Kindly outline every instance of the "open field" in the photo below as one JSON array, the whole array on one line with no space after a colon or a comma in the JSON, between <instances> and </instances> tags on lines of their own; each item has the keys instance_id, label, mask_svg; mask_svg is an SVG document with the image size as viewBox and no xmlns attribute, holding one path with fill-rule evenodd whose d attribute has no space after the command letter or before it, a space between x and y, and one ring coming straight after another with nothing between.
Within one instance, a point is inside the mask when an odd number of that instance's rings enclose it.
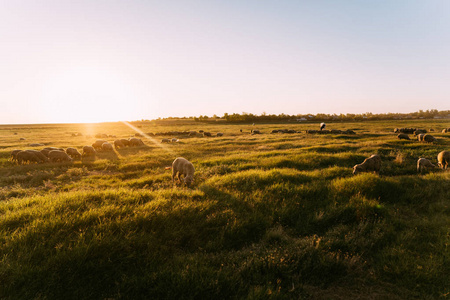
<instances>
[{"instance_id":1,"label":"open field","mask_svg":"<svg viewBox=\"0 0 450 300\"><path fill-rule=\"evenodd\" d=\"M111 153L99 153L96 159L63 163L17 165L8 160L13 149L41 149L45 146L29 147L29 143L41 143L47 146L81 148L94 142L96 134L102 133L126 139L137 132L123 123L45 125L0 125L0 298L11 299L230 299L450 299L450 172L439 169L417 175L416 160L424 156L437 165L437 153L450 149L450 133L441 133L442 128L450 127L449 119L328 124L327 129L355 130L355 135L333 134L305 134L306 129L318 129L318 124L278 124L234 125L217 123L167 122L134 124L144 133L196 130L225 133L223 137L158 136L141 138L147 146L119 149ZM188 159L196 166L195 181L191 188L172 185L171 172L165 169L178 155ZM399 140L393 132L396 127L434 128L438 142L433 144L421 143L416 140ZM367 173L353 176L351 168L375 152L382 157L382 167L379 175ZM291 134L270 134L271 130L287 128L303 132ZM161 138L179 138L177 143L161 144ZM250 129L259 129L263 134L250 136Z\"/></svg>"}]
</instances>

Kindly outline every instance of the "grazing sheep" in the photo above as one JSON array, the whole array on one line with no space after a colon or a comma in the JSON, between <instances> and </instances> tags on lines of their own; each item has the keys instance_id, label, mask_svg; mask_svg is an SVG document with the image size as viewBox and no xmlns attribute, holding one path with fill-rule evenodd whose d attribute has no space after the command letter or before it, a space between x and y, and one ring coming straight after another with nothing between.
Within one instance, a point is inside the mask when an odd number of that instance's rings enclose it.
<instances>
[{"instance_id":1,"label":"grazing sheep","mask_svg":"<svg viewBox=\"0 0 450 300\"><path fill-rule=\"evenodd\" d=\"M17 154L23 150L20 150L16 149L18 150L13 150L11 153L11 161L13 162L17 162Z\"/></svg>"},{"instance_id":2,"label":"grazing sheep","mask_svg":"<svg viewBox=\"0 0 450 300\"><path fill-rule=\"evenodd\" d=\"M423 137L423 141L428 143L432 143L437 141L435 137L429 134L425 134Z\"/></svg>"},{"instance_id":3,"label":"grazing sheep","mask_svg":"<svg viewBox=\"0 0 450 300\"><path fill-rule=\"evenodd\" d=\"M102 147L103 143L108 142L104 140L96 140L92 145L92 147L96 150L102 150Z\"/></svg>"},{"instance_id":4,"label":"grazing sheep","mask_svg":"<svg viewBox=\"0 0 450 300\"><path fill-rule=\"evenodd\" d=\"M353 174L356 174L362 172L372 172L379 173L381 165L381 159L379 155L374 154L368 158L366 158L363 162L363 163L355 165L353 168Z\"/></svg>"},{"instance_id":5,"label":"grazing sheep","mask_svg":"<svg viewBox=\"0 0 450 300\"><path fill-rule=\"evenodd\" d=\"M33 163L31 162L39 163L40 161L37 156L34 153L26 151L20 151L16 156L18 164Z\"/></svg>"},{"instance_id":6,"label":"grazing sheep","mask_svg":"<svg viewBox=\"0 0 450 300\"><path fill-rule=\"evenodd\" d=\"M410 140L409 136L407 134L401 133L397 135L397 138L400 139Z\"/></svg>"},{"instance_id":7,"label":"grazing sheep","mask_svg":"<svg viewBox=\"0 0 450 300\"><path fill-rule=\"evenodd\" d=\"M193 178L195 170L193 164L184 158L182 157L178 157L173 161L172 166L172 179L174 184L176 175L178 179L181 183L181 176L183 175L184 177L183 182L189 187L192 182L193 182L194 178Z\"/></svg>"},{"instance_id":8,"label":"grazing sheep","mask_svg":"<svg viewBox=\"0 0 450 300\"><path fill-rule=\"evenodd\" d=\"M417 172L421 173L424 169L433 168L437 167L428 160L429 159L423 158L419 158L417 162Z\"/></svg>"},{"instance_id":9,"label":"grazing sheep","mask_svg":"<svg viewBox=\"0 0 450 300\"><path fill-rule=\"evenodd\" d=\"M111 144L112 143L106 142L102 144L102 148L101 149L106 152L110 152L114 151L113 145Z\"/></svg>"},{"instance_id":10,"label":"grazing sheep","mask_svg":"<svg viewBox=\"0 0 450 300\"><path fill-rule=\"evenodd\" d=\"M420 142L424 141L423 140L423 138L425 134L421 134L417 135L417 140Z\"/></svg>"},{"instance_id":11,"label":"grazing sheep","mask_svg":"<svg viewBox=\"0 0 450 300\"><path fill-rule=\"evenodd\" d=\"M71 162L74 160L70 157L64 152L56 150L51 150L48 155L51 162L65 162L63 161Z\"/></svg>"},{"instance_id":12,"label":"grazing sheep","mask_svg":"<svg viewBox=\"0 0 450 300\"><path fill-rule=\"evenodd\" d=\"M203 134L204 138L206 136L207 137L211 137L212 136L210 132L203 132Z\"/></svg>"},{"instance_id":13,"label":"grazing sheep","mask_svg":"<svg viewBox=\"0 0 450 300\"><path fill-rule=\"evenodd\" d=\"M120 139L120 142L122 142L122 144L126 147L130 146L130 143L128 139Z\"/></svg>"},{"instance_id":14,"label":"grazing sheep","mask_svg":"<svg viewBox=\"0 0 450 300\"><path fill-rule=\"evenodd\" d=\"M414 135L417 136L419 134L423 134L427 133L427 130L423 129L418 129L414 131Z\"/></svg>"},{"instance_id":15,"label":"grazing sheep","mask_svg":"<svg viewBox=\"0 0 450 300\"><path fill-rule=\"evenodd\" d=\"M95 156L96 154L96 149L95 151L94 147L90 146L84 146L83 148L83 152L82 156L84 157L91 156Z\"/></svg>"},{"instance_id":16,"label":"grazing sheep","mask_svg":"<svg viewBox=\"0 0 450 300\"><path fill-rule=\"evenodd\" d=\"M319 131L317 130L306 130L306 133L309 134L315 134Z\"/></svg>"},{"instance_id":17,"label":"grazing sheep","mask_svg":"<svg viewBox=\"0 0 450 300\"><path fill-rule=\"evenodd\" d=\"M324 128L325 130L326 124L325 123L321 123L320 126L320 130L321 132Z\"/></svg>"},{"instance_id":18,"label":"grazing sheep","mask_svg":"<svg viewBox=\"0 0 450 300\"><path fill-rule=\"evenodd\" d=\"M172 141L170 139L164 138L166 139L162 139L161 142L162 143L169 143Z\"/></svg>"},{"instance_id":19,"label":"grazing sheep","mask_svg":"<svg viewBox=\"0 0 450 300\"><path fill-rule=\"evenodd\" d=\"M31 147L37 147L44 146L44 144L38 143L32 143L28 145Z\"/></svg>"},{"instance_id":20,"label":"grazing sheep","mask_svg":"<svg viewBox=\"0 0 450 300\"><path fill-rule=\"evenodd\" d=\"M117 149L123 148L125 147L124 143L120 140L115 140L114 143L114 147Z\"/></svg>"},{"instance_id":21,"label":"grazing sheep","mask_svg":"<svg viewBox=\"0 0 450 300\"><path fill-rule=\"evenodd\" d=\"M179 141L177 138L172 138L171 142L175 143Z\"/></svg>"},{"instance_id":22,"label":"grazing sheep","mask_svg":"<svg viewBox=\"0 0 450 300\"><path fill-rule=\"evenodd\" d=\"M38 164L39 163L44 163L49 161L49 159L43 154L39 151L37 150L24 150L30 153L32 153L36 156Z\"/></svg>"},{"instance_id":23,"label":"grazing sheep","mask_svg":"<svg viewBox=\"0 0 450 300\"><path fill-rule=\"evenodd\" d=\"M196 137L197 136L197 132L195 131L190 131L189 133L189 137L190 136Z\"/></svg>"},{"instance_id":24,"label":"grazing sheep","mask_svg":"<svg viewBox=\"0 0 450 300\"><path fill-rule=\"evenodd\" d=\"M69 148L66 149L66 153L73 159L81 159L81 154L77 149L69 147Z\"/></svg>"},{"instance_id":25,"label":"grazing sheep","mask_svg":"<svg viewBox=\"0 0 450 300\"><path fill-rule=\"evenodd\" d=\"M251 133L252 135L256 134L260 134L262 133L258 130L252 130Z\"/></svg>"},{"instance_id":26,"label":"grazing sheep","mask_svg":"<svg viewBox=\"0 0 450 300\"><path fill-rule=\"evenodd\" d=\"M447 133L448 132L447 129L443 129L442 132L443 133Z\"/></svg>"},{"instance_id":27,"label":"grazing sheep","mask_svg":"<svg viewBox=\"0 0 450 300\"><path fill-rule=\"evenodd\" d=\"M223 133L219 132L218 134L217 132L217 137L222 137L223 135Z\"/></svg>"},{"instance_id":28,"label":"grazing sheep","mask_svg":"<svg viewBox=\"0 0 450 300\"><path fill-rule=\"evenodd\" d=\"M439 153L437 157L438 162L438 166L443 169L447 169L450 162L450 151L443 151Z\"/></svg>"},{"instance_id":29,"label":"grazing sheep","mask_svg":"<svg viewBox=\"0 0 450 300\"><path fill-rule=\"evenodd\" d=\"M144 144L142 140L138 138L130 138L129 141L129 146L131 147L135 147L144 146Z\"/></svg>"}]
</instances>

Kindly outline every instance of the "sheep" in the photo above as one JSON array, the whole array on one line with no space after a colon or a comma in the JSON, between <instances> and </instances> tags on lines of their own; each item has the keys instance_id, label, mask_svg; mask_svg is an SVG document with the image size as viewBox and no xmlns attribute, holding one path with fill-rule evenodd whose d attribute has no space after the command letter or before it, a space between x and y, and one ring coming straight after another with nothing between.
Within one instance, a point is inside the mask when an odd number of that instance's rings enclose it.
<instances>
[{"instance_id":1,"label":"sheep","mask_svg":"<svg viewBox=\"0 0 450 300\"><path fill-rule=\"evenodd\" d=\"M419 158L417 162L417 172L421 173L424 169L433 168L437 167L428 160L429 159L423 158Z\"/></svg>"},{"instance_id":2,"label":"sheep","mask_svg":"<svg viewBox=\"0 0 450 300\"><path fill-rule=\"evenodd\" d=\"M92 145L92 147L96 150L102 150L102 147L103 143L108 142L104 140L96 140Z\"/></svg>"},{"instance_id":3,"label":"sheep","mask_svg":"<svg viewBox=\"0 0 450 300\"><path fill-rule=\"evenodd\" d=\"M218 132L217 135L217 137L222 137L223 135L223 133L222 132Z\"/></svg>"},{"instance_id":4,"label":"sheep","mask_svg":"<svg viewBox=\"0 0 450 300\"><path fill-rule=\"evenodd\" d=\"M355 174L362 172L372 172L379 173L381 165L381 159L379 155L374 154L368 158L366 158L363 162L363 163L355 165L353 168L353 174L357 175Z\"/></svg>"},{"instance_id":5,"label":"sheep","mask_svg":"<svg viewBox=\"0 0 450 300\"><path fill-rule=\"evenodd\" d=\"M106 142L102 144L102 148L101 149L106 152L110 152L114 151L113 145L111 144L112 143Z\"/></svg>"},{"instance_id":6,"label":"sheep","mask_svg":"<svg viewBox=\"0 0 450 300\"><path fill-rule=\"evenodd\" d=\"M309 134L314 134L318 132L318 130L306 130L306 133Z\"/></svg>"},{"instance_id":7,"label":"sheep","mask_svg":"<svg viewBox=\"0 0 450 300\"><path fill-rule=\"evenodd\" d=\"M161 140L161 143L169 143L172 141L169 139L165 138Z\"/></svg>"},{"instance_id":8,"label":"sheep","mask_svg":"<svg viewBox=\"0 0 450 300\"><path fill-rule=\"evenodd\" d=\"M37 147L44 146L44 144L38 143L32 143L28 145L31 147Z\"/></svg>"},{"instance_id":9,"label":"sheep","mask_svg":"<svg viewBox=\"0 0 450 300\"><path fill-rule=\"evenodd\" d=\"M190 136L196 137L197 136L197 132L195 131L190 131L189 133L189 137Z\"/></svg>"},{"instance_id":10,"label":"sheep","mask_svg":"<svg viewBox=\"0 0 450 300\"><path fill-rule=\"evenodd\" d=\"M281 132L282 131L278 130L274 129L275 130L272 130L271 134L273 134Z\"/></svg>"},{"instance_id":11,"label":"sheep","mask_svg":"<svg viewBox=\"0 0 450 300\"><path fill-rule=\"evenodd\" d=\"M128 146L130 146L130 141L126 139L120 139L120 141L121 141L123 145L127 147Z\"/></svg>"},{"instance_id":12,"label":"sheep","mask_svg":"<svg viewBox=\"0 0 450 300\"><path fill-rule=\"evenodd\" d=\"M341 130L333 129L331 131L332 134L340 134L343 132Z\"/></svg>"},{"instance_id":13,"label":"sheep","mask_svg":"<svg viewBox=\"0 0 450 300\"><path fill-rule=\"evenodd\" d=\"M321 132L324 128L325 130L326 124L325 123L321 123L320 126L320 130Z\"/></svg>"},{"instance_id":14,"label":"sheep","mask_svg":"<svg viewBox=\"0 0 450 300\"><path fill-rule=\"evenodd\" d=\"M174 184L176 175L178 179L181 183L181 176L184 175L184 177L183 182L189 187L193 181L194 180L193 176L195 171L193 164L186 159L182 157L178 157L173 161L172 166L172 180Z\"/></svg>"},{"instance_id":15,"label":"sheep","mask_svg":"<svg viewBox=\"0 0 450 300\"><path fill-rule=\"evenodd\" d=\"M38 157L33 153L25 150L26 151L22 151L18 152L16 157L17 159L18 164L32 163L33 162L38 163L39 161Z\"/></svg>"},{"instance_id":16,"label":"sheep","mask_svg":"<svg viewBox=\"0 0 450 300\"><path fill-rule=\"evenodd\" d=\"M171 142L175 143L179 141L177 138L173 138L172 137Z\"/></svg>"},{"instance_id":17,"label":"sheep","mask_svg":"<svg viewBox=\"0 0 450 300\"><path fill-rule=\"evenodd\" d=\"M436 138L433 136L429 134L425 134L423 137L423 141L429 143L431 143L436 142Z\"/></svg>"},{"instance_id":18,"label":"sheep","mask_svg":"<svg viewBox=\"0 0 450 300\"><path fill-rule=\"evenodd\" d=\"M442 132L443 133L447 133L447 129L443 129Z\"/></svg>"},{"instance_id":19,"label":"sheep","mask_svg":"<svg viewBox=\"0 0 450 300\"><path fill-rule=\"evenodd\" d=\"M252 135L256 134L260 134L262 133L258 130L252 130L251 133Z\"/></svg>"},{"instance_id":20,"label":"sheep","mask_svg":"<svg viewBox=\"0 0 450 300\"><path fill-rule=\"evenodd\" d=\"M212 136L210 132L203 132L203 136L206 137L211 137Z\"/></svg>"},{"instance_id":21,"label":"sheep","mask_svg":"<svg viewBox=\"0 0 450 300\"><path fill-rule=\"evenodd\" d=\"M18 150L13 150L11 153L11 161L13 162L17 162L17 154L23 150L16 149Z\"/></svg>"},{"instance_id":22,"label":"sheep","mask_svg":"<svg viewBox=\"0 0 450 300\"><path fill-rule=\"evenodd\" d=\"M121 140L115 140L114 143L114 147L117 149L124 148L125 146Z\"/></svg>"},{"instance_id":23,"label":"sheep","mask_svg":"<svg viewBox=\"0 0 450 300\"><path fill-rule=\"evenodd\" d=\"M410 140L409 136L407 134L401 133L397 135L397 138L400 139Z\"/></svg>"},{"instance_id":24,"label":"sheep","mask_svg":"<svg viewBox=\"0 0 450 300\"><path fill-rule=\"evenodd\" d=\"M425 134L420 134L418 135L417 136L417 140L420 142L424 141L423 138Z\"/></svg>"},{"instance_id":25,"label":"sheep","mask_svg":"<svg viewBox=\"0 0 450 300\"><path fill-rule=\"evenodd\" d=\"M83 152L82 156L84 157L91 156L95 156L96 154L96 149L95 151L94 147L90 146L84 146L83 148Z\"/></svg>"},{"instance_id":26,"label":"sheep","mask_svg":"<svg viewBox=\"0 0 450 300\"><path fill-rule=\"evenodd\" d=\"M414 131L414 135L416 136L420 134L424 134L427 133L427 130L423 129L418 129Z\"/></svg>"},{"instance_id":27,"label":"sheep","mask_svg":"<svg viewBox=\"0 0 450 300\"><path fill-rule=\"evenodd\" d=\"M41 163L48 162L49 160L44 154L37 150L24 150L30 153L34 153L32 154L35 155L37 159L36 161L39 163Z\"/></svg>"},{"instance_id":28,"label":"sheep","mask_svg":"<svg viewBox=\"0 0 450 300\"><path fill-rule=\"evenodd\" d=\"M437 157L438 162L438 166L443 169L447 169L450 162L450 151L443 151L439 153Z\"/></svg>"},{"instance_id":29,"label":"sheep","mask_svg":"<svg viewBox=\"0 0 450 300\"><path fill-rule=\"evenodd\" d=\"M69 148L66 149L66 153L73 159L81 159L81 154L77 149L69 147Z\"/></svg>"},{"instance_id":30,"label":"sheep","mask_svg":"<svg viewBox=\"0 0 450 300\"><path fill-rule=\"evenodd\" d=\"M56 150L53 150L49 152L48 156L50 161L53 162L65 162L63 161L71 162L74 160L70 157L64 152Z\"/></svg>"},{"instance_id":31,"label":"sheep","mask_svg":"<svg viewBox=\"0 0 450 300\"><path fill-rule=\"evenodd\" d=\"M130 138L129 141L129 146L131 147L135 147L144 146L144 144L142 140L138 138Z\"/></svg>"}]
</instances>

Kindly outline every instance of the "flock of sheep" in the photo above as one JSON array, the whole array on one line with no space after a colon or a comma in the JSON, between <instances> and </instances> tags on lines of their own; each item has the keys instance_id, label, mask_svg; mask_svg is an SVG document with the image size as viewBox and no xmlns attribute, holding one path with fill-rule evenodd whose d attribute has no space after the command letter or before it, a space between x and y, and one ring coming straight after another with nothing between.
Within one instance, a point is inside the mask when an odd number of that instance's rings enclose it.
<instances>
[{"instance_id":1,"label":"flock of sheep","mask_svg":"<svg viewBox=\"0 0 450 300\"><path fill-rule=\"evenodd\" d=\"M142 140L136 137L132 137L128 139L117 139L112 143L102 139L97 140L90 146L84 146L81 154L77 149L70 147L66 149L53 147L47 147L40 150L13 150L11 153L11 161L20 164L54 162L71 162L74 160L80 160L84 157L95 157L97 152L112 152L116 149L121 149L127 147L134 147L145 146ZM165 169L172 169L172 180L174 184L176 178L183 183L190 186L194 179L194 174L195 170L193 164L184 158L178 157L173 162L171 167ZM381 166L381 157L376 153L353 167L353 174L357 174L363 172L372 172L379 173ZM421 141L433 143L437 140L423 129L409 128L397 128L393 131L398 134L397 138L410 140L408 134L414 134L420 142ZM437 155L438 167L443 169L447 169L450 162L450 151L442 151ZM324 130L326 124L322 123L319 130L307 130L306 133L315 133L356 134L350 130L345 131L337 130ZM425 158L419 158L417 162L417 171L421 172L426 169L435 168L437 167ZM202 131L197 132L193 131L185 132L190 136L211 136L211 133ZM270 133L297 133L293 130L274 130ZM162 139L162 143L178 142L178 138ZM251 134L260 134L259 130L252 130ZM444 132L450 132L450 127L441 131ZM217 136L223 136L223 133L217 133ZM35 145L43 145L41 144L32 144ZM172 134L173 132L167 133Z\"/></svg>"},{"instance_id":2,"label":"flock of sheep","mask_svg":"<svg viewBox=\"0 0 450 300\"><path fill-rule=\"evenodd\" d=\"M104 140L97 140L90 146L87 145L82 147L82 154L77 149L70 147L66 149L53 147L47 147L40 150L29 149L27 150L13 150L11 153L11 161L20 165L24 164L54 162L71 162L74 160L80 160L84 157L94 157L99 152L113 152L114 148L119 149L126 147L137 147L145 145L141 139L135 137L127 139L116 139L113 144ZM43 145L41 144L29 144L32 146Z\"/></svg>"}]
</instances>

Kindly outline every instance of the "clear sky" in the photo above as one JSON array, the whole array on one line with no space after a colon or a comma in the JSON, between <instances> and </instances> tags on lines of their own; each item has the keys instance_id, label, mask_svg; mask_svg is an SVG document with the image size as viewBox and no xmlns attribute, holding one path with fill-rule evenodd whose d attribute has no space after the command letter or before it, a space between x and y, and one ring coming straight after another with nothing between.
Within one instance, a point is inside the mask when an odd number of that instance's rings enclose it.
<instances>
[{"instance_id":1,"label":"clear sky","mask_svg":"<svg viewBox=\"0 0 450 300\"><path fill-rule=\"evenodd\" d=\"M255 114L362 113L410 112L429 109L450 110L450 0L346 0L291 0L259 0L149 1L78 0L74 1L0 0L0 124L21 123L89 122L149 119L172 116L177 117L249 112Z\"/></svg>"}]
</instances>

